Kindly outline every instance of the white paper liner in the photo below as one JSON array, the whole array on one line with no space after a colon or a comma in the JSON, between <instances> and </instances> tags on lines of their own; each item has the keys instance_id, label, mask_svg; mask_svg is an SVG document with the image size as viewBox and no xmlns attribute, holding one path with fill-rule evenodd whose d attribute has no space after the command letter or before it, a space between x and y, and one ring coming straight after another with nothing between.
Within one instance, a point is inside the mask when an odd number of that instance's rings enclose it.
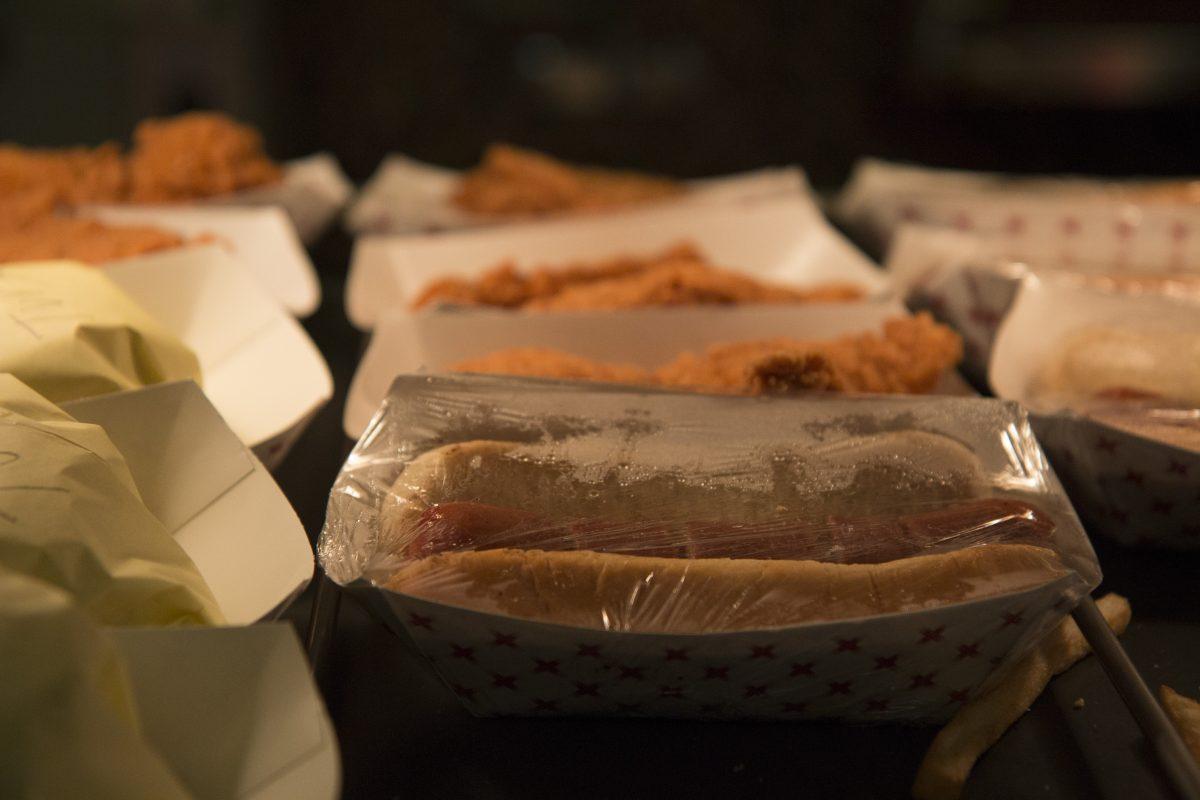
<instances>
[{"instance_id":1,"label":"white paper liner","mask_svg":"<svg viewBox=\"0 0 1200 800\"><path fill-rule=\"evenodd\" d=\"M879 331L887 319L908 315L895 299L878 299L865 302L724 308L638 309L621 311L542 314L516 314L500 310L408 312L388 313L379 323L352 380L344 414L344 430L349 437L357 439L381 405L395 376L408 373L444 371L449 365L510 347L547 347L598 360L653 368L668 362L684 351L699 352L714 344L782 336L803 339L824 339L866 331ZM951 374L943 388L949 393L962 393L966 388Z\"/></svg>"},{"instance_id":2,"label":"white paper liner","mask_svg":"<svg viewBox=\"0 0 1200 800\"><path fill-rule=\"evenodd\" d=\"M314 558L303 525L263 464L247 450L195 384L183 381L65 403L63 409L80 421L100 425L125 458L143 500L197 566L230 624L243 625L280 614L311 580Z\"/></svg>"},{"instance_id":3,"label":"white paper liner","mask_svg":"<svg viewBox=\"0 0 1200 800\"><path fill-rule=\"evenodd\" d=\"M204 391L234 431L269 468L276 468L311 418L333 395L332 377L319 351L299 323L280 307L245 270L219 247L208 246L157 253L109 263L104 268L109 277L195 352L200 359Z\"/></svg>"},{"instance_id":4,"label":"white paper liner","mask_svg":"<svg viewBox=\"0 0 1200 800\"><path fill-rule=\"evenodd\" d=\"M283 209L274 207L228 207L187 205L137 206L86 206L80 213L114 225L148 225L168 230L187 238L209 235L215 236L215 243L232 256L252 274L264 289L295 315L305 317L314 312L320 304L320 286L316 272L289 218Z\"/></svg>"},{"instance_id":5,"label":"white paper liner","mask_svg":"<svg viewBox=\"0 0 1200 800\"><path fill-rule=\"evenodd\" d=\"M507 223L514 221L479 216L460 209L451 202L463 172L420 162L400 154L393 154L386 157L346 213L346 227L355 234L410 234ZM664 199L653 204L738 202L781 194L808 193L804 172L795 166L763 169L734 175L691 181L688 193L680 197Z\"/></svg>"},{"instance_id":6,"label":"white paper liner","mask_svg":"<svg viewBox=\"0 0 1200 800\"><path fill-rule=\"evenodd\" d=\"M623 254L651 254L684 240L695 243L714 263L763 280L801 287L832 281L859 283L871 295L887 292L887 276L827 223L817 206L807 198L793 194L739 204L704 205L635 210L594 217L530 223L440 235L363 237L356 241L346 289L347 313L355 327L369 330L386 311L406 309L430 281L450 276L477 277L508 258L523 268L608 258Z\"/></svg>"},{"instance_id":7,"label":"white paper liner","mask_svg":"<svg viewBox=\"0 0 1200 800\"><path fill-rule=\"evenodd\" d=\"M599 714L736 718L945 719L983 685L996 667L1015 657L1054 624L1100 579L1094 554L1017 406L993 400L879 398L809 401L725 398L477 376L408 377L398 379L385 405L355 448L335 485L319 550L325 572L363 597L393 630L411 639L473 713L484 714ZM610 428L650 448L621 445L621 459L671 457L734 468L727 448L754 448L760 440L800 445L809 435L830 446L848 431L895 428L951 434L972 449L987 480L1031 495L1059 521L1053 544L1073 574L989 598L915 612L763 630L687 635L622 633L557 625L464 609L372 587L365 576L387 573L388 556L377 562L378 507L404 463L437 445L479 437L538 442L537 430L555 442L599 435ZM699 458L673 450L686 440Z\"/></svg>"},{"instance_id":8,"label":"white paper liner","mask_svg":"<svg viewBox=\"0 0 1200 800\"><path fill-rule=\"evenodd\" d=\"M1193 303L1151 295L1134 296L1111 293L1048 276L1023 278L1011 309L997 336L989 370L990 384L998 396L1020 401L1031 406L1033 427L1085 520L1094 529L1122 543L1184 549L1200 549L1200 528L1197 523L1200 500L1195 481L1200 472L1200 452L1121 430L1065 409L1042 406L1032 388L1047 360L1055 355L1064 338L1080 328L1099 326L1169 326L1175 332L1200 333L1200 318Z\"/></svg>"}]
</instances>

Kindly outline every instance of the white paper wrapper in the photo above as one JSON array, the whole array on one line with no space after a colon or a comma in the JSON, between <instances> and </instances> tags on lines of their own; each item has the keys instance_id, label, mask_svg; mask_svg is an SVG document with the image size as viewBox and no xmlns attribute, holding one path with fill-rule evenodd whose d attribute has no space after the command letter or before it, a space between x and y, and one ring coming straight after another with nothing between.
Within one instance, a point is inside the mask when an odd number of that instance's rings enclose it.
<instances>
[{"instance_id":1,"label":"white paper wrapper","mask_svg":"<svg viewBox=\"0 0 1200 800\"><path fill-rule=\"evenodd\" d=\"M1092 528L1124 543L1186 549L1200 548L1200 528L1197 524L1198 499L1195 478L1200 472L1200 452L1122 430L1053 405L1038 396L1035 383L1050 358L1054 358L1065 339L1080 329L1098 327L1164 328L1176 333L1200 334L1200 318L1193 303L1165 297L1115 294L1052 278L1025 277L1011 309L997 336L989 370L990 384L998 396L1023 402L1033 410L1032 424L1081 514Z\"/></svg>"},{"instance_id":2,"label":"white paper wrapper","mask_svg":"<svg viewBox=\"0 0 1200 800\"><path fill-rule=\"evenodd\" d=\"M116 629L112 633L117 650L124 660L146 740L163 758L196 800L235 798L247 800L332 800L340 794L340 761L335 734L291 624L277 623L238 628L192 630Z\"/></svg>"},{"instance_id":3,"label":"white paper wrapper","mask_svg":"<svg viewBox=\"0 0 1200 800\"><path fill-rule=\"evenodd\" d=\"M728 398L474 376L432 377L401 377L336 481L320 545L321 563L330 577L362 595L393 629L411 639L470 709L479 714L582 714L749 718L944 719L981 688L997 667L1011 659L1054 624L1099 580L1099 569L1087 540L1016 404L976 399L855 398L832 401ZM497 439L566 448L611 440L622 465L686 463L692 473L727 479L737 472L738 456L785 444L800 449L844 446L857 437L904 430L951 436L971 449L988 484L1032 499L1057 522L1052 544L1070 573L987 598L906 613L758 630L696 634L636 633L552 624L433 602L378 588L370 581L388 576L397 556L380 548L380 504L407 462L437 446L475 439Z\"/></svg>"},{"instance_id":4,"label":"white paper wrapper","mask_svg":"<svg viewBox=\"0 0 1200 800\"><path fill-rule=\"evenodd\" d=\"M879 299L860 303L724 308L638 309L621 311L544 314L516 314L500 310L459 311L443 310L420 313L389 313L379 323L351 384L344 414L344 430L350 438L358 438L382 403L395 376L408 373L439 372L460 361L510 347L547 347L602 361L633 364L651 369L668 362L684 351L698 352L714 344L782 336L800 339L824 339L865 331L878 331L886 319L908 315L895 299ZM944 385L947 393L962 393L966 388L953 372Z\"/></svg>"},{"instance_id":5,"label":"white paper wrapper","mask_svg":"<svg viewBox=\"0 0 1200 800\"><path fill-rule=\"evenodd\" d=\"M1197 263L1200 258L1200 205L1137 201L1112 190L1118 182L1069 177L1023 180L1016 186L1005 176L902 165L867 159L859 164L834 205L835 215L869 246L885 251L898 229L904 223L919 223L1003 237L1007 256L1021 259L1051 255L1068 267L1073 261L1139 265L1158 271Z\"/></svg>"},{"instance_id":6,"label":"white paper wrapper","mask_svg":"<svg viewBox=\"0 0 1200 800\"><path fill-rule=\"evenodd\" d=\"M759 279L802 287L830 281L860 283L868 293L878 295L887 292L887 278L870 260L836 232L809 198L792 194L737 204L676 206L500 227L442 235L364 237L356 241L346 291L346 310L354 326L369 330L386 311L406 309L430 281L450 276L477 277L506 259L512 259L519 269L607 258L623 254L650 254L682 241L692 242L715 263Z\"/></svg>"},{"instance_id":7,"label":"white paper wrapper","mask_svg":"<svg viewBox=\"0 0 1200 800\"><path fill-rule=\"evenodd\" d=\"M231 625L244 625L281 613L309 582L313 569L313 554L301 522L263 464L243 445L195 384L183 381L65 403L62 408L75 419L101 426L123 455L144 502L194 562Z\"/></svg>"},{"instance_id":8,"label":"white paper wrapper","mask_svg":"<svg viewBox=\"0 0 1200 800\"><path fill-rule=\"evenodd\" d=\"M303 329L246 271L218 246L207 246L153 254L109 263L104 268L108 276L194 351L201 361L204 390L230 426L269 468L277 466L312 417L332 397L332 379L323 358Z\"/></svg>"},{"instance_id":9,"label":"white paper wrapper","mask_svg":"<svg viewBox=\"0 0 1200 800\"><path fill-rule=\"evenodd\" d=\"M64 593L43 582L0 571L0 671L5 677L0 692L6 725L0 737L0 790L6 798L103 798L107 800L224 800L228 798L332 800L339 786L339 757L333 731L291 625L268 624L235 629L99 628Z\"/></svg>"},{"instance_id":10,"label":"white paper wrapper","mask_svg":"<svg viewBox=\"0 0 1200 800\"><path fill-rule=\"evenodd\" d=\"M219 205L257 205L280 206L290 217L302 241L312 245L354 193L354 187L342 171L335 157L328 153L320 153L285 163L283 181L277 185L243 191L229 196L209 199L203 202Z\"/></svg>"},{"instance_id":11,"label":"white paper wrapper","mask_svg":"<svg viewBox=\"0 0 1200 800\"><path fill-rule=\"evenodd\" d=\"M506 220L478 216L460 209L451 201L462 175L460 171L423 163L399 154L393 154L386 157L347 212L346 227L355 234L409 234L499 224ZM685 195L660 202L672 204L681 203L737 202L781 194L808 193L808 187L803 173L798 167L781 167L694 181L688 184L690 191Z\"/></svg>"},{"instance_id":12,"label":"white paper wrapper","mask_svg":"<svg viewBox=\"0 0 1200 800\"><path fill-rule=\"evenodd\" d=\"M300 317L307 317L320 305L320 287L315 270L289 218L283 209L272 207L250 208L181 205L145 206L88 206L81 213L114 225L148 225L171 231L188 238L212 234L218 245L245 267L268 293L277 299L287 310Z\"/></svg>"}]
</instances>

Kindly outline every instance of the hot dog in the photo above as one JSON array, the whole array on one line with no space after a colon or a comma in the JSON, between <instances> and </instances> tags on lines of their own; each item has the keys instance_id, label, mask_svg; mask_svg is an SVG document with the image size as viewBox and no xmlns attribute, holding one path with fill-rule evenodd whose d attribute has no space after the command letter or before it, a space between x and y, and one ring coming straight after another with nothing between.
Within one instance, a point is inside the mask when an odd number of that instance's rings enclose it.
<instances>
[{"instance_id":1,"label":"hot dog","mask_svg":"<svg viewBox=\"0 0 1200 800\"><path fill-rule=\"evenodd\" d=\"M1022 499L978 495L986 480L973 452L951 439L921 432L892 432L810 448L800 461L767 483L742 489L735 483L688 488L652 471L629 481L576 472L570 459L511 442L471 441L430 450L406 465L381 509L382 545L397 557L385 587L429 601L560 624L622 631L705 632L741 630L921 609L1012 592L1054 581L1070 573L1051 545L1056 525L1050 513ZM847 466L855 478L846 484L854 503L796 483ZM890 471L872 472L880 458L890 464Z\"/></svg>"},{"instance_id":2,"label":"hot dog","mask_svg":"<svg viewBox=\"0 0 1200 800\"><path fill-rule=\"evenodd\" d=\"M673 558L749 558L773 560L811 560L832 563L880 563L952 547L957 549L981 542L1007 542L1046 543L1055 524L1036 506L1010 499L988 498L957 502L919 513L816 520L788 517L745 524L691 520L653 520L619 523L585 519L558 523L520 509L461 501L433 504L421 515L405 554L414 559L448 551L501 549L578 550Z\"/></svg>"}]
</instances>

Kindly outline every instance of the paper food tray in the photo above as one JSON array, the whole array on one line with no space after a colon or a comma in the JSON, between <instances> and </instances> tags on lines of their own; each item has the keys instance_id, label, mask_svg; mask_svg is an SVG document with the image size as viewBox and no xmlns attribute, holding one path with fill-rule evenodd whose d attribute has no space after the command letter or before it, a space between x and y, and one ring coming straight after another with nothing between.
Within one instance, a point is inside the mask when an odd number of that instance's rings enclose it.
<instances>
[{"instance_id":1,"label":"paper food tray","mask_svg":"<svg viewBox=\"0 0 1200 800\"><path fill-rule=\"evenodd\" d=\"M897 300L880 299L862 303L720 308L640 309L621 311L518 315L500 310L461 312L452 310L423 313L390 313L382 318L352 379L344 415L344 429L348 437L357 439L377 411L397 375L427 371L438 372L459 361L509 347L549 347L598 360L633 364L649 368L664 364L685 351L700 351L713 344L779 336L808 339L827 338L868 330L878 330L887 319L908 314ZM948 393L963 394L967 388L953 372L944 388Z\"/></svg>"},{"instance_id":2,"label":"paper food tray","mask_svg":"<svg viewBox=\"0 0 1200 800\"><path fill-rule=\"evenodd\" d=\"M461 171L424 163L399 154L387 156L346 213L346 226L353 234L380 233L409 234L506 223L505 220L478 216L457 208L451 200L463 175ZM689 192L681 197L662 199L659 204L723 202L735 202L780 194L808 192L804 173L795 166L767 169L688 182Z\"/></svg>"},{"instance_id":3,"label":"paper food tray","mask_svg":"<svg viewBox=\"0 0 1200 800\"><path fill-rule=\"evenodd\" d=\"M714 263L761 279L799 286L835 281L859 283L871 294L883 294L887 288L887 277L864 255L835 231L810 199L795 194L739 204L698 205L628 211L584 219L576 218L490 228L442 235L362 237L355 243L346 292L347 313L353 325L369 330L386 310L405 309L430 281L454 275L468 277L479 276L507 258L524 268L606 258L624 254L652 253L684 240L695 243Z\"/></svg>"},{"instance_id":4,"label":"paper food tray","mask_svg":"<svg viewBox=\"0 0 1200 800\"><path fill-rule=\"evenodd\" d=\"M898 230L884 264L898 291L912 308L928 311L963 334L965 346L964 370L975 379L984 381L997 328L1008 312L1024 274L1083 275L1194 272L1200 261L1188 262L1186 271L1178 241L1169 236L1154 237L1149 231L1142 238L1146 246L1139 249L1137 257L1145 260L1131 261L1114 248L1099 252L1093 245L1081 246L1074 251L1056 235L1025 237L1018 241L1003 235L986 235L924 225L904 224ZM1087 252L1087 259L1072 256L1071 252Z\"/></svg>"},{"instance_id":5,"label":"paper food tray","mask_svg":"<svg viewBox=\"0 0 1200 800\"><path fill-rule=\"evenodd\" d=\"M407 377L398 379L385 405L350 456L334 487L319 554L326 573L365 601L391 628L415 645L470 710L481 715L612 715L738 718L834 718L846 720L943 720L984 685L991 674L1052 626L1100 579L1094 553L1016 404L978 399L877 397L819 401L711 397L603 386L475 376ZM1054 544L1074 572L1001 595L912 612L767 629L702 634L624 633L555 624L462 608L374 587L371 544L378 506L404 462L431 447L467 438L536 440L536 429L551 437L600 436L611 426L619 433L621 459L634 458L634 441L689 464L733 465L731 448L755 448L762 441L803 443L809 436L828 446L840 440L843 430L918 430L949 435L971 444L989 481L1034 492L1060 523Z\"/></svg>"},{"instance_id":6,"label":"paper food tray","mask_svg":"<svg viewBox=\"0 0 1200 800\"><path fill-rule=\"evenodd\" d=\"M1196 263L1200 250L1200 205L1159 201L1141 202L1112 193L1113 181L1067 177L1024 180L1015 187L1004 176L892 164L873 160L861 162L834 204L835 215L871 246L884 251L903 223L921 223L1004 237L1016 251L1053 242L1058 260L1068 263L1074 260L1159 265L1160 270L1178 264Z\"/></svg>"},{"instance_id":7,"label":"paper food tray","mask_svg":"<svg viewBox=\"0 0 1200 800\"><path fill-rule=\"evenodd\" d=\"M276 467L313 416L332 397L332 379L324 359L298 322L282 309L239 264L217 246L206 246L143 256L109 263L105 268L109 277L198 354L205 392L232 429L269 468Z\"/></svg>"},{"instance_id":8,"label":"paper food tray","mask_svg":"<svg viewBox=\"0 0 1200 800\"><path fill-rule=\"evenodd\" d=\"M281 207L291 219L302 241L306 244L312 244L353 195L354 187L342 171L335 157L329 153L319 153L284 163L284 180L277 185L247 190L229 196L207 199L205 203L220 205L264 205Z\"/></svg>"},{"instance_id":9,"label":"paper food tray","mask_svg":"<svg viewBox=\"0 0 1200 800\"><path fill-rule=\"evenodd\" d=\"M283 210L275 207L247 208L190 205L136 206L89 206L81 212L115 225L130 224L149 225L171 231L185 237L214 236L218 245L236 259L257 279L262 287L292 313L304 318L314 312L320 304L320 287L315 270L289 218Z\"/></svg>"},{"instance_id":10,"label":"paper food tray","mask_svg":"<svg viewBox=\"0 0 1200 800\"><path fill-rule=\"evenodd\" d=\"M280 613L311 580L314 557L302 524L267 470L239 441L195 383L178 382L64 403L62 408L78 420L101 426L124 456L144 501L195 563L231 625L248 624Z\"/></svg>"},{"instance_id":11,"label":"paper food tray","mask_svg":"<svg viewBox=\"0 0 1200 800\"><path fill-rule=\"evenodd\" d=\"M1124 543L1186 549L1200 548L1200 526L1196 525L1200 502L1196 490L1196 475L1200 475L1200 452L1121 430L1065 409L1039 408L1031 391L1034 380L1065 336L1083 327L1150 324L1200 334L1200 318L1194 304L1163 297L1118 295L1057 280L1030 276L1023 280L1012 307L997 336L989 370L989 381L996 394L1031 406L1033 427L1082 515L1094 529Z\"/></svg>"},{"instance_id":12,"label":"paper food tray","mask_svg":"<svg viewBox=\"0 0 1200 800\"><path fill-rule=\"evenodd\" d=\"M290 625L280 623L238 628L194 629L115 628L114 641L125 665L146 741L169 764L175 775L196 800L334 800L340 789L340 760L334 730L310 675L305 657Z\"/></svg>"}]
</instances>

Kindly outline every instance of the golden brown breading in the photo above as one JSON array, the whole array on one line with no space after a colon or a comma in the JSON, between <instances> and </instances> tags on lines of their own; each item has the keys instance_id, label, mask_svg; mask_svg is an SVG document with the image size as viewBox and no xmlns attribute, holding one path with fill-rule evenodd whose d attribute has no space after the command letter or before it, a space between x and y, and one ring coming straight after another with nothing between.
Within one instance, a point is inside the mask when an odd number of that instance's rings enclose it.
<instances>
[{"instance_id":1,"label":"golden brown breading","mask_svg":"<svg viewBox=\"0 0 1200 800\"><path fill-rule=\"evenodd\" d=\"M508 349L494 352L479 358L464 360L451 367L453 371L580 380L590 380L637 384L647 384L653 380L647 370L632 365L606 363L547 348L529 348Z\"/></svg>"},{"instance_id":2,"label":"golden brown breading","mask_svg":"<svg viewBox=\"0 0 1200 800\"><path fill-rule=\"evenodd\" d=\"M898 317L885 322L882 336L872 332L848 335L830 340L800 341L784 337L716 345L701 354L686 352L651 373L627 364L608 364L549 349L523 348L498 351L485 356L451 365L450 370L487 373L647 384L720 393L761 394L819 391L878 393L926 393L933 390L944 373L962 359L961 337L923 312L915 317Z\"/></svg>"},{"instance_id":3,"label":"golden brown breading","mask_svg":"<svg viewBox=\"0 0 1200 800\"><path fill-rule=\"evenodd\" d=\"M186 241L175 233L148 226L110 226L94 219L72 218L45 215L29 221L20 227L0 228L0 267L5 262L51 259L68 259L90 263L96 263L178 247Z\"/></svg>"},{"instance_id":4,"label":"golden brown breading","mask_svg":"<svg viewBox=\"0 0 1200 800\"><path fill-rule=\"evenodd\" d=\"M861 299L864 290L852 284L828 283L801 290L773 285L712 265L692 243L680 243L651 256L624 255L597 262L571 264L564 267L540 267L523 274L512 263L503 263L475 280L447 278L429 284L412 304L415 309L432 304L484 305L514 309L543 310L607 310L640 307L714 304L828 302Z\"/></svg>"},{"instance_id":5,"label":"golden brown breading","mask_svg":"<svg viewBox=\"0 0 1200 800\"><path fill-rule=\"evenodd\" d=\"M118 147L110 143L96 148L28 149L13 145L0 145L0 194L6 198L30 192L50 194L55 204L68 205L95 203L117 202L124 198L128 186L127 170Z\"/></svg>"},{"instance_id":6,"label":"golden brown breading","mask_svg":"<svg viewBox=\"0 0 1200 800\"><path fill-rule=\"evenodd\" d=\"M223 114L208 112L192 112L167 119L149 119L139 124L134 135L134 147L129 158L130 198L133 202L158 202L221 195L276 182L282 178L282 170L263 153L261 136L253 128L238 123Z\"/></svg>"},{"instance_id":7,"label":"golden brown breading","mask_svg":"<svg viewBox=\"0 0 1200 800\"><path fill-rule=\"evenodd\" d=\"M668 179L628 172L575 167L540 153L501 144L494 144L488 148L480 165L465 175L452 199L455 204L466 211L487 216L537 216L557 212L615 208L681 194L685 187Z\"/></svg>"},{"instance_id":8,"label":"golden brown breading","mask_svg":"<svg viewBox=\"0 0 1200 800\"><path fill-rule=\"evenodd\" d=\"M192 112L168 119L146 120L135 129L135 145L128 158L112 143L93 148L34 149L0 144L0 197L9 198L29 192L49 193L55 205L71 207L89 203L160 202L213 196L277 182L282 178L282 170L263 153L260 135L253 129L216 112Z\"/></svg>"}]
</instances>

